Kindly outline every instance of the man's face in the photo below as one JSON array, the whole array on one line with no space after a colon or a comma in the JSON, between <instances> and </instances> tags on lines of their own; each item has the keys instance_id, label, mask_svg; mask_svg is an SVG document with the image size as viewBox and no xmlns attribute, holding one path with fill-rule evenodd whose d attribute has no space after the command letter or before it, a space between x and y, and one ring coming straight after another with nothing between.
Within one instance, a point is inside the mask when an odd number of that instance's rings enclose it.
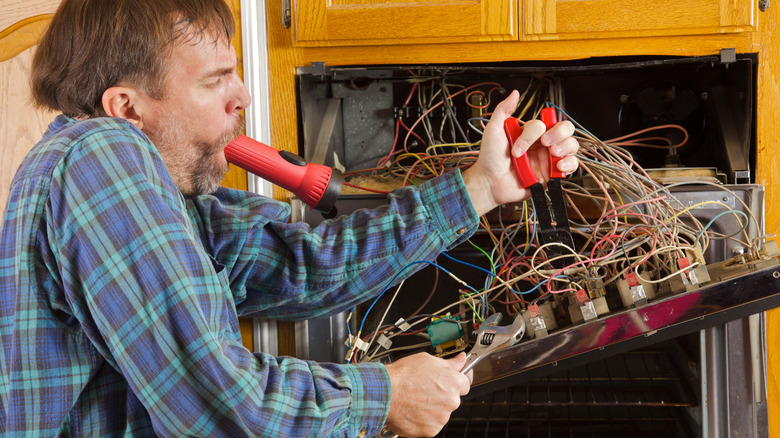
<instances>
[{"instance_id":1,"label":"man's face","mask_svg":"<svg viewBox=\"0 0 780 438\"><path fill-rule=\"evenodd\" d=\"M153 101L149 107L151 117L145 117L143 129L157 147L174 181L181 192L187 197L214 192L219 186L228 168L223 149L230 141L243 132L244 124L240 112L250 104L250 97L236 70L236 56L233 48L224 37L215 39L209 32L193 39L181 38L175 45L168 66L163 99Z\"/></svg>"}]
</instances>

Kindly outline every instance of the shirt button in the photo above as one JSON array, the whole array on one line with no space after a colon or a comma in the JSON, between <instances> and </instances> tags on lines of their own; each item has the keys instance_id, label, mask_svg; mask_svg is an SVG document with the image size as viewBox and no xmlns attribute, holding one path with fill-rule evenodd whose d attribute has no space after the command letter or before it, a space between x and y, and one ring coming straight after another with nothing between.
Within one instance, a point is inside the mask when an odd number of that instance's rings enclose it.
<instances>
[{"instance_id":1,"label":"shirt button","mask_svg":"<svg viewBox=\"0 0 780 438\"><path fill-rule=\"evenodd\" d=\"M464 235L462 234L466 233L467 229L464 227L462 228L461 228L455 232L459 235Z\"/></svg>"},{"instance_id":2,"label":"shirt button","mask_svg":"<svg viewBox=\"0 0 780 438\"><path fill-rule=\"evenodd\" d=\"M359 433L358 438L365 438L367 435L367 429L362 429Z\"/></svg>"}]
</instances>

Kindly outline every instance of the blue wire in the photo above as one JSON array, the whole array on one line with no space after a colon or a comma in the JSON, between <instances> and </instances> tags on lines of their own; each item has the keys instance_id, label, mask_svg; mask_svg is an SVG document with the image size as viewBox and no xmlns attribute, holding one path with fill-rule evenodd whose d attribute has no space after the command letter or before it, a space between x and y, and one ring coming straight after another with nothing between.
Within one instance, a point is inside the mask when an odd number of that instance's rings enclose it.
<instances>
[{"instance_id":1,"label":"blue wire","mask_svg":"<svg viewBox=\"0 0 780 438\"><path fill-rule=\"evenodd\" d=\"M446 257L458 263L460 263L482 271L494 277L498 278L498 276L487 270L483 268L476 265L471 264L467 262L456 259L446 253L441 253ZM514 293L519 295L523 295L528 294L536 290L540 286L550 280L537 284L534 288L524 292L518 292L510 287L509 289ZM560 275L554 278L568 278L564 275Z\"/></svg>"},{"instance_id":2,"label":"blue wire","mask_svg":"<svg viewBox=\"0 0 780 438\"><path fill-rule=\"evenodd\" d=\"M432 265L443 271L449 275L453 275L449 271L432 261L423 260L423 261L412 262L400 270L388 283L379 295L375 299L365 313L361 322L358 332L362 332L366 320L368 315L379 300L400 275L408 268L417 264L427 264ZM465 285L476 294L479 294L478 290L467 284ZM487 309L487 301L483 294L482 299L484 308Z\"/></svg>"},{"instance_id":3,"label":"blue wire","mask_svg":"<svg viewBox=\"0 0 780 438\"><path fill-rule=\"evenodd\" d=\"M697 242L701 237L716 220L722 216L728 214L738 214L743 215L747 224L749 219L746 213L736 210L729 210L721 212L712 219L710 221L696 237ZM743 225L742 229L745 229L746 225Z\"/></svg>"}]
</instances>

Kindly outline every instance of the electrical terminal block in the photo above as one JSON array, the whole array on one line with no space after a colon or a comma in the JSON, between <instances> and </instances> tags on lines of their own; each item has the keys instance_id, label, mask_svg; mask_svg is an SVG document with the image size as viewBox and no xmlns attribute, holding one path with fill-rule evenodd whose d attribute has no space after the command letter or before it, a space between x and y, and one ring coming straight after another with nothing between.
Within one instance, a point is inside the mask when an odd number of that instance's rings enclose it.
<instances>
[{"instance_id":1,"label":"electrical terminal block","mask_svg":"<svg viewBox=\"0 0 780 438\"><path fill-rule=\"evenodd\" d=\"M773 240L768 240L764 242L759 251L758 257L761 259L772 259L772 258L776 259L780 254L780 250L777 243Z\"/></svg>"},{"instance_id":2,"label":"electrical terminal block","mask_svg":"<svg viewBox=\"0 0 780 438\"><path fill-rule=\"evenodd\" d=\"M601 296L592 300L582 288L573 294L569 296L570 305L569 306L569 314L573 323L587 322L595 319L599 316L609 312L605 297Z\"/></svg>"},{"instance_id":3,"label":"electrical terminal block","mask_svg":"<svg viewBox=\"0 0 780 438\"><path fill-rule=\"evenodd\" d=\"M683 272L679 273L683 283L686 287L692 285L697 285L699 282L695 271L690 267L690 263L687 257L682 257L677 259L678 268Z\"/></svg>"},{"instance_id":4,"label":"electrical terminal block","mask_svg":"<svg viewBox=\"0 0 780 438\"><path fill-rule=\"evenodd\" d=\"M580 310L582 317L585 322L590 321L597 318L598 316L594 303L591 299L580 305Z\"/></svg>"},{"instance_id":5,"label":"electrical terminal block","mask_svg":"<svg viewBox=\"0 0 780 438\"><path fill-rule=\"evenodd\" d=\"M548 334L547 327L543 316L539 315L539 316L530 318L531 324L530 324L535 334L535 337L541 337Z\"/></svg>"},{"instance_id":6,"label":"electrical terminal block","mask_svg":"<svg viewBox=\"0 0 780 438\"><path fill-rule=\"evenodd\" d=\"M603 282L598 273L596 269L592 269L589 271L589 275L597 278L591 278L586 281L586 285L588 296L594 299L605 296L606 292Z\"/></svg>"},{"instance_id":7,"label":"electrical terminal block","mask_svg":"<svg viewBox=\"0 0 780 438\"><path fill-rule=\"evenodd\" d=\"M638 276L635 272L628 272L624 278L620 278L616 280L616 285L624 307L638 306L646 304L650 300L654 299L657 292L657 288L655 284L649 282L650 276L646 271L641 271Z\"/></svg>"},{"instance_id":8,"label":"electrical terminal block","mask_svg":"<svg viewBox=\"0 0 780 438\"><path fill-rule=\"evenodd\" d=\"M628 284L630 297L635 305L641 305L647 303L647 296L644 289L643 285L640 284L636 274L631 272L626 275L626 280Z\"/></svg>"},{"instance_id":9,"label":"electrical terminal block","mask_svg":"<svg viewBox=\"0 0 780 438\"><path fill-rule=\"evenodd\" d=\"M711 282L711 277L700 247L697 243L692 250L686 250L684 256L679 257L676 261L676 266L678 270L683 271L669 279L669 286L672 293L696 290L700 288L705 284Z\"/></svg>"},{"instance_id":10,"label":"electrical terminal block","mask_svg":"<svg viewBox=\"0 0 780 438\"><path fill-rule=\"evenodd\" d=\"M521 313L526 323L526 326L531 328L527 332L527 337L532 338L543 337L549 334L549 331L554 330L558 327L551 302L544 302L542 303L535 303L530 305L525 309L523 309Z\"/></svg>"},{"instance_id":11,"label":"electrical terminal block","mask_svg":"<svg viewBox=\"0 0 780 438\"><path fill-rule=\"evenodd\" d=\"M677 266L682 272L678 275L670 278L670 284L672 292L687 291L695 290L700 288L705 284L712 280L706 265L700 264L694 267L688 256L677 258Z\"/></svg>"}]
</instances>

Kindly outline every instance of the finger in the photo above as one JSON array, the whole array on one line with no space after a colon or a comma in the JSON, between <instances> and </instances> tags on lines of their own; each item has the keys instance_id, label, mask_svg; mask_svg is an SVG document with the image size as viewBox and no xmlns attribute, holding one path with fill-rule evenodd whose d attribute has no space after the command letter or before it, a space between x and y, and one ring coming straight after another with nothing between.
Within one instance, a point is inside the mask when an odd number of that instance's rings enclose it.
<instances>
[{"instance_id":1,"label":"finger","mask_svg":"<svg viewBox=\"0 0 780 438\"><path fill-rule=\"evenodd\" d=\"M469 370L465 375L468 379L469 381L469 385L473 384L473 378L474 374L473 370ZM461 394L464 395L466 394Z\"/></svg>"},{"instance_id":2,"label":"finger","mask_svg":"<svg viewBox=\"0 0 780 438\"><path fill-rule=\"evenodd\" d=\"M459 384L458 386L460 395L463 396L467 395L470 389L471 385L471 378L467 375L459 374ZM474 373L470 370L468 374L472 374Z\"/></svg>"},{"instance_id":3,"label":"finger","mask_svg":"<svg viewBox=\"0 0 780 438\"><path fill-rule=\"evenodd\" d=\"M579 165L579 161L576 157L572 156L567 156L558 161L557 166L558 170L567 174L569 174L577 170Z\"/></svg>"},{"instance_id":4,"label":"finger","mask_svg":"<svg viewBox=\"0 0 780 438\"><path fill-rule=\"evenodd\" d=\"M562 141L567 138L571 137L574 133L575 129L574 125L570 121L566 120L557 123L541 137L540 141L543 145L548 146L553 145Z\"/></svg>"},{"instance_id":5,"label":"finger","mask_svg":"<svg viewBox=\"0 0 780 438\"><path fill-rule=\"evenodd\" d=\"M573 137L569 137L559 144L564 150L562 156L571 156L576 154L580 150L580 145L577 139Z\"/></svg>"},{"instance_id":6,"label":"finger","mask_svg":"<svg viewBox=\"0 0 780 438\"><path fill-rule=\"evenodd\" d=\"M540 120L530 120L524 124L521 134L512 146L512 156L519 157L522 155L545 133L546 127Z\"/></svg>"},{"instance_id":7,"label":"finger","mask_svg":"<svg viewBox=\"0 0 780 438\"><path fill-rule=\"evenodd\" d=\"M579 148L579 144L575 138L570 137L565 139L559 143L550 146L550 152L555 156L561 157L572 156L578 152Z\"/></svg>"}]
</instances>

